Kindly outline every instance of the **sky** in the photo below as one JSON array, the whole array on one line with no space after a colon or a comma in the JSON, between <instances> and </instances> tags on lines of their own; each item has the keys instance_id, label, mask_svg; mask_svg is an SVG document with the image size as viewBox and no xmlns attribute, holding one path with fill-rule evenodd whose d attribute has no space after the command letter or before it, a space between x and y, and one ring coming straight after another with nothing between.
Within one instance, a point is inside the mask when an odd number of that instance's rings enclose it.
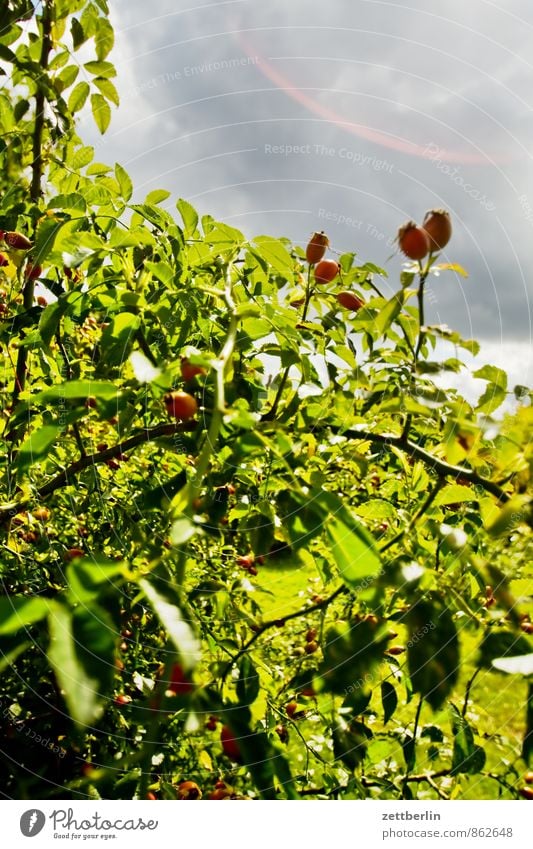
<instances>
[{"instance_id":1,"label":"sky","mask_svg":"<svg viewBox=\"0 0 533 849\"><path fill-rule=\"evenodd\" d=\"M314 229L325 229L336 252L355 251L362 262L371 261L388 269L390 293L397 289L403 261L392 242L400 225L409 218L421 222L426 209L444 207L452 214L454 234L442 257L469 270L467 280L449 271L431 280L427 322L446 324L486 344L483 359L506 367L514 383L532 383L531 310L533 259L533 59L533 4L528 0L338 0L318 3L296 0L229 0L192 4L191 0L111 0L111 18L116 31L115 61L121 104L106 135L100 139L87 116L79 132L96 146L99 161L120 162L134 178L137 200L156 187L173 192L165 206L172 211L177 197L187 198L198 210L235 225L249 237L261 234L287 237L304 246Z\"/></svg>"}]
</instances>

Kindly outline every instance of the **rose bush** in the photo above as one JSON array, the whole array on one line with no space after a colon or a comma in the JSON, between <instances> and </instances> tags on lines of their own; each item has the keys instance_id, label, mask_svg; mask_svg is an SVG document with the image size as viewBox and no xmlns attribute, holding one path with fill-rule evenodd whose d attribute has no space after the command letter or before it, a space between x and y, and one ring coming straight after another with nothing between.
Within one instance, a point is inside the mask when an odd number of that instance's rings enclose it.
<instances>
[{"instance_id":1,"label":"rose bush","mask_svg":"<svg viewBox=\"0 0 533 849\"><path fill-rule=\"evenodd\" d=\"M45 0L38 13L24 0L8 0L0 14L0 60L10 82L1 91L0 283L2 302L0 337L3 349L0 649L3 746L2 792L13 798L457 798L520 798L532 748L531 624L527 609L530 580L531 391L508 387L505 371L488 365L475 372L487 387L475 405L437 380L462 368L458 351L477 352L479 345L444 326L425 325L425 285L435 270L464 273L425 250L390 283L384 270L349 253L323 260L327 237L310 253L290 240L246 235L158 189L134 203L132 181L122 166L100 164L76 133L75 115L88 104L102 133L118 100L109 53L114 43L105 0ZM498 418L499 407L514 391L516 411ZM95 51L80 74L79 49ZM449 352L437 359L437 341Z\"/></svg>"}]
</instances>

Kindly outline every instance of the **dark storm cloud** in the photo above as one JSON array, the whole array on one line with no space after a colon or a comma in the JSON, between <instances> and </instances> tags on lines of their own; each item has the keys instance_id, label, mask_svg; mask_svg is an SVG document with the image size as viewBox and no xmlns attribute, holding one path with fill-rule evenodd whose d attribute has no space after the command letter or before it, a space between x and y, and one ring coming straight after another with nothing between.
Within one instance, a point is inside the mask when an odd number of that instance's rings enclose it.
<instances>
[{"instance_id":1,"label":"dark storm cloud","mask_svg":"<svg viewBox=\"0 0 533 849\"><path fill-rule=\"evenodd\" d=\"M387 266L394 289L402 259L387 260L398 225L406 218L421 218L427 207L444 206L452 211L456 232L444 259L466 265L471 275L465 282L450 272L433 281L429 319L458 327L466 334L503 343L530 340L531 242L533 234L532 137L532 70L529 47L533 33L533 10L528 2L438 1L331 0L327 3L240 0L187 7L186 2L146 4L136 1L112 3L117 36L116 60L123 103L106 138L98 142L99 158L122 161L133 175L140 195L158 185L190 199L198 208L239 226L248 236L262 232L287 235L303 244L313 228L326 229L338 251L356 250L361 258Z\"/></svg>"}]
</instances>

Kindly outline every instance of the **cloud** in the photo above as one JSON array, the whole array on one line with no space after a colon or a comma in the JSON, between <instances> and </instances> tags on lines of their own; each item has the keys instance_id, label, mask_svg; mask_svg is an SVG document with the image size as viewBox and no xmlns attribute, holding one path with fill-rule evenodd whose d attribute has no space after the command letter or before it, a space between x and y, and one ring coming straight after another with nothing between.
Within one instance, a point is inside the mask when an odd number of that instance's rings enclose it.
<instances>
[{"instance_id":1,"label":"cloud","mask_svg":"<svg viewBox=\"0 0 533 849\"><path fill-rule=\"evenodd\" d=\"M532 107L530 49L533 15L529 2L514 0L501 4L487 0L451 0L446 4L410 0L409 4L384 0L335 0L323 5L292 1L231 0L200 5L158 2L156 16L139 0L114 4L118 81L123 103L107 136L98 143L98 158L121 161L131 172L140 193L162 186L195 202L200 211L230 221L249 235L261 232L286 235L303 244L314 227L326 227L336 250L349 250L388 268L391 290L396 286L402 258L390 259L390 240L405 218L421 219L426 209L442 205L452 212L455 236L444 254L446 261L458 261L471 272L466 282L449 273L439 278L427 320L455 326L465 335L526 345L531 341L530 298L533 263L529 246L533 232L532 159L530 149Z\"/></svg>"}]
</instances>

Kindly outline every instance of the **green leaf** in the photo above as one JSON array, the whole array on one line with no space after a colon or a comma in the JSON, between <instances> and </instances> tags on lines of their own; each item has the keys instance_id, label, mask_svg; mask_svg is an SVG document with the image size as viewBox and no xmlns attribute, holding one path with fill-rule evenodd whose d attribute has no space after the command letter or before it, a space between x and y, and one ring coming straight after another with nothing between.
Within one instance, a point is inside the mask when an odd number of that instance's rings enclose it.
<instances>
[{"instance_id":1,"label":"green leaf","mask_svg":"<svg viewBox=\"0 0 533 849\"><path fill-rule=\"evenodd\" d=\"M0 635L11 635L35 623L44 619L48 615L50 608L50 600L40 597L29 597L17 595L0 597Z\"/></svg>"},{"instance_id":2,"label":"green leaf","mask_svg":"<svg viewBox=\"0 0 533 849\"><path fill-rule=\"evenodd\" d=\"M144 491L137 501L138 508L143 512L147 510L162 509L168 508L170 502L184 487L187 480L186 472L182 470L173 477L155 488ZM189 498L185 498L182 505L179 506L180 511L185 508Z\"/></svg>"},{"instance_id":3,"label":"green leaf","mask_svg":"<svg viewBox=\"0 0 533 849\"><path fill-rule=\"evenodd\" d=\"M72 65L65 67L56 77L55 82L56 89L62 92L71 86L77 77L79 72L79 67Z\"/></svg>"},{"instance_id":4,"label":"green leaf","mask_svg":"<svg viewBox=\"0 0 533 849\"><path fill-rule=\"evenodd\" d=\"M259 676L250 658L246 654L241 660L239 667L239 676L236 683L236 688L237 696L241 705L251 705L256 699L259 693L260 687Z\"/></svg>"},{"instance_id":5,"label":"green leaf","mask_svg":"<svg viewBox=\"0 0 533 849\"><path fill-rule=\"evenodd\" d=\"M120 391L117 386L110 382L100 381L81 380L77 381L67 381L63 383L55 385L39 393L32 399L34 403L45 403L62 399L69 400L85 400L91 397L105 401L115 398Z\"/></svg>"},{"instance_id":6,"label":"green leaf","mask_svg":"<svg viewBox=\"0 0 533 849\"><path fill-rule=\"evenodd\" d=\"M485 380L505 390L507 389L508 378L507 374L504 370L491 365L486 365L472 373L473 377Z\"/></svg>"},{"instance_id":7,"label":"green leaf","mask_svg":"<svg viewBox=\"0 0 533 849\"><path fill-rule=\"evenodd\" d=\"M324 687L331 692L344 695L366 690L374 674L374 667L385 660L384 653L390 639L389 630L385 623L368 619L356 619L348 622L340 622L326 631L323 649L324 660L319 669L319 676ZM349 704L353 703L353 697L349 695Z\"/></svg>"},{"instance_id":8,"label":"green leaf","mask_svg":"<svg viewBox=\"0 0 533 849\"><path fill-rule=\"evenodd\" d=\"M398 696L395 687L390 682L385 680L381 685L381 695L384 718L384 724L387 724L395 712L398 704Z\"/></svg>"},{"instance_id":9,"label":"green leaf","mask_svg":"<svg viewBox=\"0 0 533 849\"><path fill-rule=\"evenodd\" d=\"M72 164L73 169L77 170L89 164L92 160L94 156L94 148L91 146L83 146L78 148L73 155Z\"/></svg>"},{"instance_id":10,"label":"green leaf","mask_svg":"<svg viewBox=\"0 0 533 849\"><path fill-rule=\"evenodd\" d=\"M122 198L127 202L131 198L133 191L133 185L129 176L123 167L119 163L115 163L115 175L120 188Z\"/></svg>"},{"instance_id":11,"label":"green leaf","mask_svg":"<svg viewBox=\"0 0 533 849\"><path fill-rule=\"evenodd\" d=\"M71 23L71 33L73 42L74 50L76 50L84 43L87 38L85 34L82 26L76 18L72 18Z\"/></svg>"},{"instance_id":12,"label":"green leaf","mask_svg":"<svg viewBox=\"0 0 533 849\"><path fill-rule=\"evenodd\" d=\"M221 222L214 222L214 226L205 236L205 242L212 245L219 250L230 250L238 248L244 241L244 236L239 230Z\"/></svg>"},{"instance_id":13,"label":"green leaf","mask_svg":"<svg viewBox=\"0 0 533 849\"><path fill-rule=\"evenodd\" d=\"M0 674L13 665L18 656L28 649L33 644L29 641L25 640L9 639L4 638L0 640Z\"/></svg>"},{"instance_id":14,"label":"green leaf","mask_svg":"<svg viewBox=\"0 0 533 849\"><path fill-rule=\"evenodd\" d=\"M147 580L141 579L139 583L140 588L146 597L170 637L180 656L184 671L192 669L200 659L201 655L200 644L188 622L184 619L181 611L175 602L166 597Z\"/></svg>"},{"instance_id":15,"label":"green leaf","mask_svg":"<svg viewBox=\"0 0 533 849\"><path fill-rule=\"evenodd\" d=\"M252 253L258 254L261 259L265 261L277 271L282 277L292 278L294 270L294 261L284 244L280 240L267 236L258 236L253 241L256 246L256 250L252 250Z\"/></svg>"},{"instance_id":16,"label":"green leaf","mask_svg":"<svg viewBox=\"0 0 533 849\"><path fill-rule=\"evenodd\" d=\"M479 497L471 487L454 484L444 487L439 493L435 499L434 504L438 506L467 502L478 501Z\"/></svg>"},{"instance_id":17,"label":"green leaf","mask_svg":"<svg viewBox=\"0 0 533 849\"><path fill-rule=\"evenodd\" d=\"M175 270L168 263L163 261L157 262L146 261L145 264L146 268L165 286L170 286L175 276Z\"/></svg>"},{"instance_id":18,"label":"green leaf","mask_svg":"<svg viewBox=\"0 0 533 849\"><path fill-rule=\"evenodd\" d=\"M451 613L439 600L432 601L420 600L406 613L405 620L409 630L409 639L407 645L407 658L410 677L413 691L421 694L434 711L441 706L457 681L459 665L459 645L456 626Z\"/></svg>"},{"instance_id":19,"label":"green leaf","mask_svg":"<svg viewBox=\"0 0 533 849\"><path fill-rule=\"evenodd\" d=\"M92 84L97 87L106 100L117 106L120 104L120 99L115 85L108 79L99 77L95 77L92 81Z\"/></svg>"},{"instance_id":20,"label":"green leaf","mask_svg":"<svg viewBox=\"0 0 533 849\"><path fill-rule=\"evenodd\" d=\"M506 389L501 386L495 384L489 383L484 392L479 399L476 406L476 410L485 413L487 416L500 407L502 403L506 400L507 394Z\"/></svg>"},{"instance_id":21,"label":"green leaf","mask_svg":"<svg viewBox=\"0 0 533 849\"><path fill-rule=\"evenodd\" d=\"M76 560L67 567L67 576L68 590L73 602L84 605L93 601L107 586L116 589L125 579L126 569L123 561L113 561L103 557L83 557Z\"/></svg>"},{"instance_id":22,"label":"green leaf","mask_svg":"<svg viewBox=\"0 0 533 849\"><path fill-rule=\"evenodd\" d=\"M381 561L372 536L354 517L343 511L342 515L331 515L326 524L326 534L341 577L346 584L353 590L362 590L381 572Z\"/></svg>"},{"instance_id":23,"label":"green leaf","mask_svg":"<svg viewBox=\"0 0 533 849\"><path fill-rule=\"evenodd\" d=\"M169 198L171 194L169 191L161 189L155 189L147 194L145 202L148 204L152 204L156 205L164 201Z\"/></svg>"},{"instance_id":24,"label":"green leaf","mask_svg":"<svg viewBox=\"0 0 533 849\"><path fill-rule=\"evenodd\" d=\"M54 247L54 243L63 226L63 222L47 218L40 223L38 227L36 240L32 254L32 260L34 264L41 264L51 252Z\"/></svg>"},{"instance_id":25,"label":"green leaf","mask_svg":"<svg viewBox=\"0 0 533 849\"><path fill-rule=\"evenodd\" d=\"M100 61L104 60L114 46L114 33L113 28L106 17L99 17L94 41L95 43L96 55Z\"/></svg>"},{"instance_id":26,"label":"green leaf","mask_svg":"<svg viewBox=\"0 0 533 849\"><path fill-rule=\"evenodd\" d=\"M90 73L96 76L107 78L116 76L116 69L112 63L104 61L90 61L84 64L85 69Z\"/></svg>"},{"instance_id":27,"label":"green leaf","mask_svg":"<svg viewBox=\"0 0 533 849\"><path fill-rule=\"evenodd\" d=\"M461 773L470 774L477 774L484 768L486 760L486 755L484 750L474 742L474 736L471 727L467 721L453 704L450 704L450 711L454 741L451 775L456 775Z\"/></svg>"},{"instance_id":28,"label":"green leaf","mask_svg":"<svg viewBox=\"0 0 533 849\"><path fill-rule=\"evenodd\" d=\"M496 517L487 528L488 533L493 537L500 536L507 533L521 524L527 522L531 514L531 497L527 494L519 494L511 497L509 501L503 506Z\"/></svg>"},{"instance_id":29,"label":"green leaf","mask_svg":"<svg viewBox=\"0 0 533 849\"><path fill-rule=\"evenodd\" d=\"M239 706L232 704L230 709L227 713L227 723L236 739L244 763L248 768L252 776L252 780L259 791L263 799L273 799L277 798L274 785L274 779L276 768L276 760L281 762L282 756L275 753L270 743L267 735L263 732L254 732L250 727L250 709L245 706ZM286 771L280 764L280 770Z\"/></svg>"},{"instance_id":30,"label":"green leaf","mask_svg":"<svg viewBox=\"0 0 533 849\"><path fill-rule=\"evenodd\" d=\"M79 607L73 610L55 601L49 616L50 643L47 656L54 671L71 717L80 726L92 726L102 715L106 700L111 691L115 672L115 652L116 632L109 614L93 602L90 607Z\"/></svg>"},{"instance_id":31,"label":"green leaf","mask_svg":"<svg viewBox=\"0 0 533 849\"><path fill-rule=\"evenodd\" d=\"M135 339L135 335L140 326L141 322L140 316L127 312L123 312L113 317L113 318L102 334L100 344L102 355L102 361L109 365L117 366L122 364L128 359L133 343Z\"/></svg>"},{"instance_id":32,"label":"green leaf","mask_svg":"<svg viewBox=\"0 0 533 849\"><path fill-rule=\"evenodd\" d=\"M68 104L68 109L72 114L81 110L85 104L90 92L90 87L88 83L84 81L80 81L75 87L69 95Z\"/></svg>"},{"instance_id":33,"label":"green leaf","mask_svg":"<svg viewBox=\"0 0 533 849\"><path fill-rule=\"evenodd\" d=\"M395 319L400 315L407 296L406 290L402 289L396 293L392 297L382 308L376 317L373 324L373 329L376 334L376 338L382 337Z\"/></svg>"},{"instance_id":34,"label":"green leaf","mask_svg":"<svg viewBox=\"0 0 533 849\"><path fill-rule=\"evenodd\" d=\"M396 517L396 510L391 503L383 499L375 498L357 506L357 514L367 520L394 520Z\"/></svg>"},{"instance_id":35,"label":"green leaf","mask_svg":"<svg viewBox=\"0 0 533 849\"><path fill-rule=\"evenodd\" d=\"M96 93L91 95L91 104L93 116L97 127L102 135L104 134L110 124L111 116L111 110L107 102L101 94Z\"/></svg>"},{"instance_id":36,"label":"green leaf","mask_svg":"<svg viewBox=\"0 0 533 849\"><path fill-rule=\"evenodd\" d=\"M272 325L268 320L261 318L248 318L242 321L242 326L243 332L253 341L266 337L272 332Z\"/></svg>"},{"instance_id":37,"label":"green leaf","mask_svg":"<svg viewBox=\"0 0 533 849\"><path fill-rule=\"evenodd\" d=\"M184 232L185 238L189 238L193 237L197 229L198 223L198 215L192 204L181 198L177 201L176 206L182 218L184 226Z\"/></svg>"},{"instance_id":38,"label":"green leaf","mask_svg":"<svg viewBox=\"0 0 533 849\"><path fill-rule=\"evenodd\" d=\"M24 473L36 463L40 462L49 452L63 429L59 426L46 425L31 433L24 442L20 449L16 460L16 464L19 474Z\"/></svg>"}]
</instances>

